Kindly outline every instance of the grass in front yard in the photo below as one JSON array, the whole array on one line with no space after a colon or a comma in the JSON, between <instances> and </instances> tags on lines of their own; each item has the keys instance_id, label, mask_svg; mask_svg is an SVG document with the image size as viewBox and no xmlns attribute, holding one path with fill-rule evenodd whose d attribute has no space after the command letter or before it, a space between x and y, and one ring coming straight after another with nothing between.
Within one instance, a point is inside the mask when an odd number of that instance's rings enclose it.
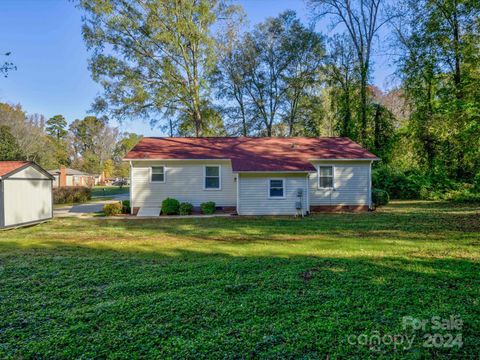
<instances>
[{"instance_id":1,"label":"grass in front yard","mask_svg":"<svg viewBox=\"0 0 480 360\"><path fill-rule=\"evenodd\" d=\"M129 186L124 186L121 188L118 186L96 186L92 188L92 197L105 196L111 196L121 194L128 194L129 190Z\"/></svg>"},{"instance_id":2,"label":"grass in front yard","mask_svg":"<svg viewBox=\"0 0 480 360\"><path fill-rule=\"evenodd\" d=\"M134 220L104 220L60 219L38 226L0 233L0 357L69 357L252 358L337 358L394 357L398 358L453 357L476 358L480 352L480 264L480 207L444 203L400 202L373 213L355 214L322 214L303 219L285 218L234 218ZM435 330L415 331L401 328L403 315L427 320L434 316L445 318L458 314L464 322L461 331ZM384 344L376 348L348 342L361 334L382 336L402 334L415 337L411 350ZM427 333L462 333L463 347L422 347Z\"/></svg>"}]
</instances>

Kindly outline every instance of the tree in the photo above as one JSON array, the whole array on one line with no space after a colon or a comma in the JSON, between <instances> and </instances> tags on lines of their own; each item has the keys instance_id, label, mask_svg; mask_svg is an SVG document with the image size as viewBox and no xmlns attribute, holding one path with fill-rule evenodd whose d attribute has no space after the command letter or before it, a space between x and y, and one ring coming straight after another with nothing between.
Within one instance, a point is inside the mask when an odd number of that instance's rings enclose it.
<instances>
[{"instance_id":1,"label":"tree","mask_svg":"<svg viewBox=\"0 0 480 360\"><path fill-rule=\"evenodd\" d=\"M250 106L251 119L259 119L259 132L268 136L274 135L274 128L277 134L292 135L295 131L295 125L299 118L299 107L302 97L308 96L309 87L313 87L318 77L318 71L324 55L323 41L320 35L314 32L312 28L308 28L302 25L293 11L286 11L275 18L271 18L256 26L253 31L246 34L239 44L239 52L234 54L235 58L234 66L230 66L231 73L227 80L230 84L230 93L237 98L237 103ZM287 126L273 126L282 122ZM241 113L247 114L245 106Z\"/></svg>"},{"instance_id":2,"label":"tree","mask_svg":"<svg viewBox=\"0 0 480 360\"><path fill-rule=\"evenodd\" d=\"M105 91L104 96L96 102L95 110L108 111L117 118L165 115L181 115L191 123L197 137L203 133L204 120L202 117L203 107L208 105L209 91L207 79L215 64L214 41L212 35L212 28L220 17L229 17L230 8L218 0L134 0L130 1L110 0L80 0L80 6L86 13L83 29L83 37L89 49L93 51L90 66L93 78L103 86Z\"/></svg>"},{"instance_id":3,"label":"tree","mask_svg":"<svg viewBox=\"0 0 480 360\"><path fill-rule=\"evenodd\" d=\"M428 171L435 174L440 174L463 181L471 181L480 168L480 122L477 111L480 107L480 74L478 70L478 62L480 58L478 43L480 32L478 21L480 14L480 5L478 1L468 0L420 1L404 0L396 10L403 15L393 23L394 32L396 36L396 48L402 50L397 62L403 90L412 110L408 124L408 128L415 144L416 155Z\"/></svg>"},{"instance_id":4,"label":"tree","mask_svg":"<svg viewBox=\"0 0 480 360\"><path fill-rule=\"evenodd\" d=\"M67 127L67 122L63 116L61 115L55 115L46 122L47 127L46 128L46 132L56 140L59 141L65 138L67 134L66 125Z\"/></svg>"},{"instance_id":5,"label":"tree","mask_svg":"<svg viewBox=\"0 0 480 360\"><path fill-rule=\"evenodd\" d=\"M243 54L243 76L246 82L246 89L251 101L263 124L263 131L266 136L272 136L272 129L274 122L278 122L280 117L280 109L285 101L286 85L281 75L285 72L289 61L289 56L285 53L282 41L282 36L286 31L285 26L288 26L292 19L292 13L279 15L281 17L268 19L263 23L259 24L253 32L247 34L243 42L244 47Z\"/></svg>"},{"instance_id":6,"label":"tree","mask_svg":"<svg viewBox=\"0 0 480 360\"><path fill-rule=\"evenodd\" d=\"M109 126L107 118L98 118L94 116L88 116L81 120L76 120L70 124L70 139L73 149L74 160L77 166L86 171L92 173L100 173L106 160L111 158L113 155L118 136L118 129Z\"/></svg>"},{"instance_id":7,"label":"tree","mask_svg":"<svg viewBox=\"0 0 480 360\"><path fill-rule=\"evenodd\" d=\"M311 97L319 82L320 69L325 57L325 50L322 37L319 33L315 32L313 26L309 27L305 27L297 18L294 18L285 35L284 44L286 53L289 54L290 60L283 76L287 85L284 121L288 124L288 136L293 136L302 132L300 120L300 115L303 111L302 105L306 105L305 98ZM295 17L295 12L291 15Z\"/></svg>"},{"instance_id":8,"label":"tree","mask_svg":"<svg viewBox=\"0 0 480 360\"><path fill-rule=\"evenodd\" d=\"M225 28L221 29L216 40L217 44L216 48L218 61L210 79L213 85L217 99L222 100L221 109L222 115L226 116L226 124L230 134L248 136L252 131L258 118L257 117L247 93L246 84L242 68L243 64L242 44L243 40L241 34L245 15L241 9L236 11L236 17L232 17L231 21L227 22Z\"/></svg>"},{"instance_id":9,"label":"tree","mask_svg":"<svg viewBox=\"0 0 480 360\"><path fill-rule=\"evenodd\" d=\"M358 68L355 61L355 51L352 43L349 37L345 35L335 35L330 42L330 50L325 70L326 81L331 98L331 104L336 120L336 128L340 136L349 137L356 140L358 136L358 127L352 114L354 114L359 108L359 103L356 99L358 98L358 90L360 81L359 77Z\"/></svg>"},{"instance_id":10,"label":"tree","mask_svg":"<svg viewBox=\"0 0 480 360\"><path fill-rule=\"evenodd\" d=\"M9 72L13 70L16 70L17 68L14 64L14 63L9 61L5 61L1 66L0 64L0 73L3 74L4 77L7 77ZM4 53L3 56L8 57L11 55L11 52L6 52L8 53Z\"/></svg>"},{"instance_id":11,"label":"tree","mask_svg":"<svg viewBox=\"0 0 480 360\"><path fill-rule=\"evenodd\" d=\"M8 126L12 135L15 139L25 159L31 161L38 163L43 166L48 167L54 162L53 156L48 139L44 131L45 121L43 115L37 114L27 115L19 104L15 105L0 103L0 125Z\"/></svg>"},{"instance_id":12,"label":"tree","mask_svg":"<svg viewBox=\"0 0 480 360\"><path fill-rule=\"evenodd\" d=\"M336 22L344 25L355 49L356 56L356 60L360 76L360 121L361 127L360 138L363 143L367 138L368 114L368 92L367 90L371 68L372 43L379 30L389 19L379 20L379 13L383 4L384 0L363 0L359 2L348 0L309 0L310 3L317 12L317 17L322 17L326 15L330 15L334 17Z\"/></svg>"},{"instance_id":13,"label":"tree","mask_svg":"<svg viewBox=\"0 0 480 360\"><path fill-rule=\"evenodd\" d=\"M20 148L15 138L11 133L9 127L5 125L0 125L0 161L15 160L22 160L23 156Z\"/></svg>"},{"instance_id":14,"label":"tree","mask_svg":"<svg viewBox=\"0 0 480 360\"><path fill-rule=\"evenodd\" d=\"M103 166L103 170L102 168L105 177L107 178L111 178L114 175L115 167L114 163L112 159L108 159L104 162Z\"/></svg>"},{"instance_id":15,"label":"tree","mask_svg":"<svg viewBox=\"0 0 480 360\"><path fill-rule=\"evenodd\" d=\"M128 162L123 162L122 160L125 156L144 136L133 133L123 133L120 139L117 143L115 147L113 158L114 164L114 169L113 174L118 177L127 178L129 175L130 170Z\"/></svg>"},{"instance_id":16,"label":"tree","mask_svg":"<svg viewBox=\"0 0 480 360\"><path fill-rule=\"evenodd\" d=\"M241 40L237 39L229 41L222 47L216 69L212 76L212 80L218 97L226 102L223 106L223 113L229 120L230 133L234 135L240 134L244 136L248 136L253 126L256 118L247 94L246 82L241 68L242 66Z\"/></svg>"}]
</instances>

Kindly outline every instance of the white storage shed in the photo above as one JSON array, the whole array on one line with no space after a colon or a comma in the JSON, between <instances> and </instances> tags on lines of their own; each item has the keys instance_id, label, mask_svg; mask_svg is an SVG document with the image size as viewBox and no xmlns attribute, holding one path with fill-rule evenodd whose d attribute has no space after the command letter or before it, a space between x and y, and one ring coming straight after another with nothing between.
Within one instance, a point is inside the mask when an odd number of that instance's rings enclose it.
<instances>
[{"instance_id":1,"label":"white storage shed","mask_svg":"<svg viewBox=\"0 0 480 360\"><path fill-rule=\"evenodd\" d=\"M23 226L45 221L53 218L53 204L52 187L53 177L45 170L33 162L23 161L0 161L0 229Z\"/></svg>"}]
</instances>

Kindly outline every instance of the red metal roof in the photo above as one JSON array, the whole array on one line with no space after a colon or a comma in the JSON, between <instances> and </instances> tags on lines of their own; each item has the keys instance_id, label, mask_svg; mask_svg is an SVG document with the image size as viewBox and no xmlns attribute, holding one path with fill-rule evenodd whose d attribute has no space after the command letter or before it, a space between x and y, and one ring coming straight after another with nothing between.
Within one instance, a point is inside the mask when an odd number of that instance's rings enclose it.
<instances>
[{"instance_id":1,"label":"red metal roof","mask_svg":"<svg viewBox=\"0 0 480 360\"><path fill-rule=\"evenodd\" d=\"M15 170L16 170L24 166L30 162L27 161L0 161L0 177L1 177L10 173Z\"/></svg>"},{"instance_id":2,"label":"red metal roof","mask_svg":"<svg viewBox=\"0 0 480 360\"><path fill-rule=\"evenodd\" d=\"M195 159L231 159L233 171L316 171L311 163L312 159L329 159L356 160L360 159L375 160L379 158L348 138L342 137L330 137L308 138L303 137L283 138L223 137L177 138L162 138L148 137L143 139L125 156L124 160Z\"/></svg>"}]
</instances>

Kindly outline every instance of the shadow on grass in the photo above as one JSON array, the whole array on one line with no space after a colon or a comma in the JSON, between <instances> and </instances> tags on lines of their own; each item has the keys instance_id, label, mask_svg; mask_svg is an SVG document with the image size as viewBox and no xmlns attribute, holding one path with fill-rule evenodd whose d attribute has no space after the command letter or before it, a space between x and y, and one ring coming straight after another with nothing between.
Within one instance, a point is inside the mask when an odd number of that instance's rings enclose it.
<instances>
[{"instance_id":1,"label":"shadow on grass","mask_svg":"<svg viewBox=\"0 0 480 360\"><path fill-rule=\"evenodd\" d=\"M20 242L2 242L0 249L0 357L92 357L229 358L302 358L394 356L398 358L425 357L445 358L469 356L480 353L478 300L479 296L480 266L478 262L455 259L409 259L392 257L336 258L308 256L233 256L223 253L205 253L178 248L173 254L92 248L88 245L48 242L48 247L23 248ZM462 330L464 345L460 348L426 348L422 346L425 332L402 329L402 316L411 316L426 319L436 316L447 318L451 315L460 315L465 324ZM416 338L413 349L394 349L392 345L384 345L376 350L348 343L348 335L371 334L375 331L381 334L415 334Z\"/></svg>"},{"instance_id":2,"label":"shadow on grass","mask_svg":"<svg viewBox=\"0 0 480 360\"><path fill-rule=\"evenodd\" d=\"M121 238L126 234L140 231L139 235L145 237L151 236L155 237L162 234L197 240L211 240L227 242L251 241L264 239L273 240L291 240L322 237L326 238L330 237L336 241L343 238L394 239L408 241L428 240L432 238L438 241L450 241L455 234L471 234L472 239L479 238L475 235L480 232L480 209L475 208L467 213L445 213L431 212L423 213L414 211L404 212L385 212L358 214L316 214L304 219L287 217L243 217L192 219L124 220L126 219L112 220L99 219L86 221L79 219L65 219L54 222L53 226L58 228L58 232L63 238L62 226L67 223L70 234L81 234L93 227L97 233L104 234L108 238L114 236Z\"/></svg>"}]
</instances>

